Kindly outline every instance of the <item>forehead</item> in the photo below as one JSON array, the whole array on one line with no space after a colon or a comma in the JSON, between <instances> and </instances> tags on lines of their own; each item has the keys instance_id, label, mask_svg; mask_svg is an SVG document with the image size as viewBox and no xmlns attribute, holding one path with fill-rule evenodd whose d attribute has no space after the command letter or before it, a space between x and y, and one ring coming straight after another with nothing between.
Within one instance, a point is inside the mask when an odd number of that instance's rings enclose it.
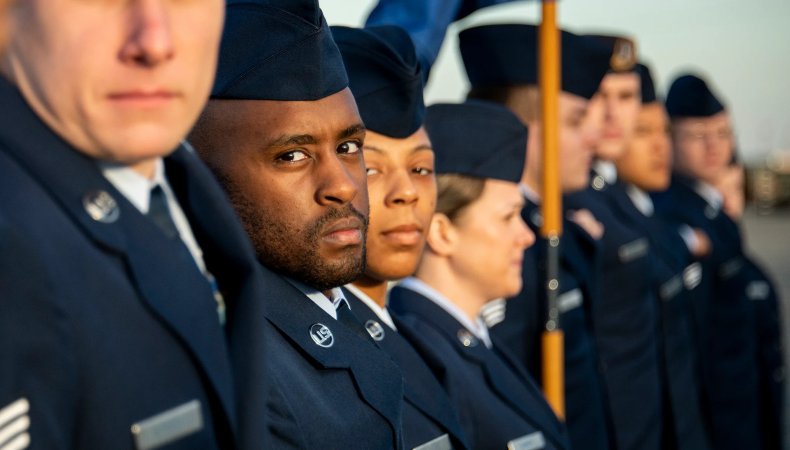
<instances>
[{"instance_id":1,"label":"forehead","mask_svg":"<svg viewBox=\"0 0 790 450\"><path fill-rule=\"evenodd\" d=\"M638 119L641 122L667 122L667 115L665 109L662 104L658 103L652 103L647 105L643 105L640 109Z\"/></svg>"},{"instance_id":2,"label":"forehead","mask_svg":"<svg viewBox=\"0 0 790 450\"><path fill-rule=\"evenodd\" d=\"M481 207L488 209L508 209L518 205L523 205L523 197L517 183L496 179L486 179L483 191L476 203L479 203Z\"/></svg>"},{"instance_id":3,"label":"forehead","mask_svg":"<svg viewBox=\"0 0 790 450\"><path fill-rule=\"evenodd\" d=\"M365 139L365 150L369 150L368 154L374 157L382 157L392 159L404 158L416 154L433 154L430 140L427 133L422 126L416 132L409 136L404 138L394 138L369 130L367 131Z\"/></svg>"},{"instance_id":4,"label":"forehead","mask_svg":"<svg viewBox=\"0 0 790 450\"><path fill-rule=\"evenodd\" d=\"M604 76L600 86L599 91L604 92L628 90L640 90L640 79L638 74L631 72L627 73L609 73Z\"/></svg>"},{"instance_id":5,"label":"forehead","mask_svg":"<svg viewBox=\"0 0 790 450\"><path fill-rule=\"evenodd\" d=\"M307 134L317 137L333 137L350 126L362 123L354 100L349 90L345 89L337 93L315 101L247 101L244 110L240 112L239 118L245 125L253 127L270 136L297 134Z\"/></svg>"},{"instance_id":6,"label":"forehead","mask_svg":"<svg viewBox=\"0 0 790 450\"><path fill-rule=\"evenodd\" d=\"M561 113L570 114L583 114L588 110L588 106L591 106L595 103L583 97L563 91L559 92L559 108Z\"/></svg>"}]
</instances>

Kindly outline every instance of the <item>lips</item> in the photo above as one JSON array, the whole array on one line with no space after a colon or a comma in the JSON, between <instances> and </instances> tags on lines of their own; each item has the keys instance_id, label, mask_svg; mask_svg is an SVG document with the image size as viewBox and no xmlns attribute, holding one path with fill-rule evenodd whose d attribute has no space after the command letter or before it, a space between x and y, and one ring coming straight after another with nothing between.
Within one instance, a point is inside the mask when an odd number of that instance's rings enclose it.
<instances>
[{"instance_id":1,"label":"lips","mask_svg":"<svg viewBox=\"0 0 790 450\"><path fill-rule=\"evenodd\" d=\"M334 221L327 227L325 232L322 237L324 241L337 246L351 246L363 244L363 222L359 218L351 216Z\"/></svg>"},{"instance_id":2,"label":"lips","mask_svg":"<svg viewBox=\"0 0 790 450\"><path fill-rule=\"evenodd\" d=\"M397 246L414 246L419 244L422 239L422 227L414 223L410 224L405 224L389 228L379 234L390 243Z\"/></svg>"},{"instance_id":3,"label":"lips","mask_svg":"<svg viewBox=\"0 0 790 450\"><path fill-rule=\"evenodd\" d=\"M110 101L116 104L133 107L152 108L163 106L176 99L179 95L176 91L172 91L164 89L135 89L126 91L112 92L107 97Z\"/></svg>"}]
</instances>

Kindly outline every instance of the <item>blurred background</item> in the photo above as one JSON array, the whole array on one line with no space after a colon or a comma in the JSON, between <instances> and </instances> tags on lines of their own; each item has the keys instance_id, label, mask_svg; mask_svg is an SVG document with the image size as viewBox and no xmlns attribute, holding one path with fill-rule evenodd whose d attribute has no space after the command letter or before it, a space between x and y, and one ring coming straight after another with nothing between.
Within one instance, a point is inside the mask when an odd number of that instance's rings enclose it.
<instances>
[{"instance_id":1,"label":"blurred background","mask_svg":"<svg viewBox=\"0 0 790 450\"><path fill-rule=\"evenodd\" d=\"M650 65L661 95L665 94L673 79L680 74L693 71L707 79L733 116L740 157L747 166L747 196L750 202L743 224L746 242L755 258L768 268L778 286L783 302L784 331L790 327L790 28L790 0L761 0L754 2L730 0L665 0L656 2L641 0L561 0L558 4L560 26L578 33L625 34L636 39L640 58ZM457 48L457 32L467 27L489 23L515 22L538 23L540 19L540 3L535 1L518 1L483 10L455 24L450 28L426 89L426 102L461 101L466 94L468 84ZM321 0L322 8L330 25L361 26L378 0ZM785 447L790 450L790 417L785 417ZM785 361L790 361L789 345L785 345Z\"/></svg>"}]
</instances>

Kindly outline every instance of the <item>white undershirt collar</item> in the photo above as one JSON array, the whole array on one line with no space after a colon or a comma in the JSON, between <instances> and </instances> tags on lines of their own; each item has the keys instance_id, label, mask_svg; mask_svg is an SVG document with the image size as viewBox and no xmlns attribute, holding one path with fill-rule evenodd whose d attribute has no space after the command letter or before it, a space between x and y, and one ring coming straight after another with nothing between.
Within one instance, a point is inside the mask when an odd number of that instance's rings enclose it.
<instances>
[{"instance_id":1,"label":"white undershirt collar","mask_svg":"<svg viewBox=\"0 0 790 450\"><path fill-rule=\"evenodd\" d=\"M350 283L344 286L365 304L370 310L376 314L376 316L392 329L397 331L397 329L391 316L387 309L381 307L371 298L360 289L352 284Z\"/></svg>"},{"instance_id":2,"label":"white undershirt collar","mask_svg":"<svg viewBox=\"0 0 790 450\"><path fill-rule=\"evenodd\" d=\"M617 179L617 170L615 164L611 162L607 161L600 160L596 160L593 164L593 170L604 179L605 182L610 185L616 183Z\"/></svg>"},{"instance_id":3,"label":"white undershirt collar","mask_svg":"<svg viewBox=\"0 0 790 450\"><path fill-rule=\"evenodd\" d=\"M634 185L630 184L626 187L626 192L634 205L644 216L651 217L654 213L654 204L650 196L646 192Z\"/></svg>"},{"instance_id":4,"label":"white undershirt collar","mask_svg":"<svg viewBox=\"0 0 790 450\"><path fill-rule=\"evenodd\" d=\"M414 291L426 297L444 310L459 322L470 332L483 342L487 348L492 348L492 344L488 329L481 318L477 317L474 323L468 318L466 314L451 301L436 290L421 280L415 277L409 277L399 282L401 287Z\"/></svg>"},{"instance_id":5,"label":"white undershirt collar","mask_svg":"<svg viewBox=\"0 0 790 450\"><path fill-rule=\"evenodd\" d=\"M288 277L283 277L306 296L325 312L334 319L337 320L337 307L342 303L346 303L350 311L351 307L339 286L331 289L330 294L331 298L329 298L321 292L300 282Z\"/></svg>"}]
</instances>

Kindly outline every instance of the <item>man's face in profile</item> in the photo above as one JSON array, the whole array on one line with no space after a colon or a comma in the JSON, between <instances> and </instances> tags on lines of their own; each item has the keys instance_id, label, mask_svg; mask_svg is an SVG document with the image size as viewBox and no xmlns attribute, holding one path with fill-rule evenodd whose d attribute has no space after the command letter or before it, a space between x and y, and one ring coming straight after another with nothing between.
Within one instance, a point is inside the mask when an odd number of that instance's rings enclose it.
<instances>
[{"instance_id":1,"label":"man's face in profile","mask_svg":"<svg viewBox=\"0 0 790 450\"><path fill-rule=\"evenodd\" d=\"M11 9L8 17L10 26L9 43L0 71L20 89L25 99L46 124L78 150L94 158L132 164L167 154L175 148L188 131L205 103L213 80L224 13L224 0L21 0Z\"/></svg>"},{"instance_id":2,"label":"man's face in profile","mask_svg":"<svg viewBox=\"0 0 790 450\"><path fill-rule=\"evenodd\" d=\"M368 203L365 168L362 150L365 132L351 92L347 89L316 101L212 100L190 137L201 156L219 177L251 238L259 259L267 267L323 291L352 281L364 272Z\"/></svg>"}]
</instances>

